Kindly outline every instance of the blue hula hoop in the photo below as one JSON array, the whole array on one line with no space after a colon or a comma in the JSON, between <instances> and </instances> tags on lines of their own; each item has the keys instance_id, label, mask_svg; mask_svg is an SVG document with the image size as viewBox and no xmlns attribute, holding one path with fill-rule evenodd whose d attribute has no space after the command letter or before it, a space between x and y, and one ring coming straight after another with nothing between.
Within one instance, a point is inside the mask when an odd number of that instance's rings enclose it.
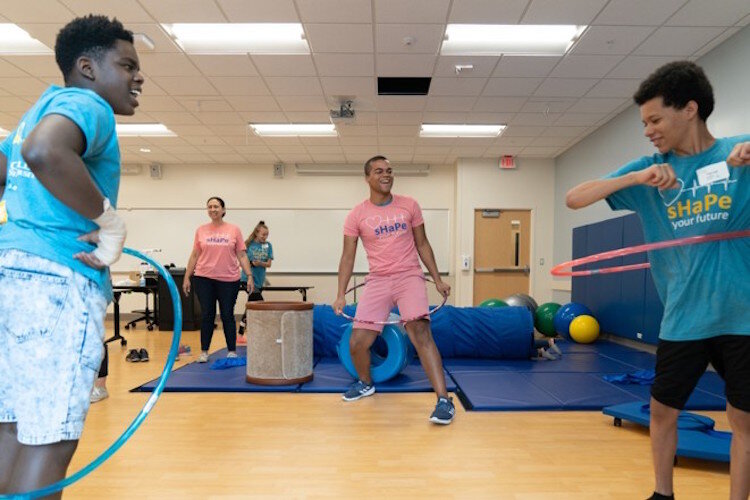
<instances>
[{"instance_id":1,"label":"blue hula hoop","mask_svg":"<svg viewBox=\"0 0 750 500\"><path fill-rule=\"evenodd\" d=\"M122 447L140 426L152 409L162 393L175 361L178 353L182 327L182 311L180 295L175 283L171 276L162 265L140 252L129 248L124 248L122 252L147 262L156 269L161 276L165 279L172 299L173 306L174 328L172 342L167 360L161 375L155 388L139 413L121 435L101 454L86 466L75 473L57 482L42 488L22 493L15 493L7 495L0 495L1 499L18 498L39 498L59 491L78 481L96 469Z\"/></svg>"}]
</instances>

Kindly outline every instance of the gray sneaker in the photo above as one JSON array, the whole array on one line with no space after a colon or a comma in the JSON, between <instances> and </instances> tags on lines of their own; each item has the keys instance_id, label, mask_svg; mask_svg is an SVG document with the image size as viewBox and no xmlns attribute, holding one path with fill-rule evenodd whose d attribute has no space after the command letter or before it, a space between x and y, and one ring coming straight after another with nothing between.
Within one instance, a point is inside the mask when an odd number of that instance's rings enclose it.
<instances>
[{"instance_id":1,"label":"gray sneaker","mask_svg":"<svg viewBox=\"0 0 750 500\"><path fill-rule=\"evenodd\" d=\"M343 395L342 398L345 401L354 401L359 399L365 397L369 396L375 393L375 388L373 384L367 384L361 381L356 381L358 382L353 383Z\"/></svg>"},{"instance_id":2,"label":"gray sneaker","mask_svg":"<svg viewBox=\"0 0 750 500\"><path fill-rule=\"evenodd\" d=\"M450 424L454 418L455 410L451 397L439 397L435 409L429 418L431 422L444 425Z\"/></svg>"}]
</instances>

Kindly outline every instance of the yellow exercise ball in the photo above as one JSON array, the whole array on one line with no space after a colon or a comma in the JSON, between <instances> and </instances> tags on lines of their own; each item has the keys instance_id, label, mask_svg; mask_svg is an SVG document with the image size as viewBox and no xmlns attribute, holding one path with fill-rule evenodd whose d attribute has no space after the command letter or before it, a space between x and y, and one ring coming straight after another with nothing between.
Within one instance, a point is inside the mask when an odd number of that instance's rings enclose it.
<instances>
[{"instance_id":1,"label":"yellow exercise ball","mask_svg":"<svg viewBox=\"0 0 750 500\"><path fill-rule=\"evenodd\" d=\"M586 344L594 342L598 337L600 330L598 321L593 317L589 315L579 315L571 321L569 328L570 337L575 341L579 343Z\"/></svg>"}]
</instances>

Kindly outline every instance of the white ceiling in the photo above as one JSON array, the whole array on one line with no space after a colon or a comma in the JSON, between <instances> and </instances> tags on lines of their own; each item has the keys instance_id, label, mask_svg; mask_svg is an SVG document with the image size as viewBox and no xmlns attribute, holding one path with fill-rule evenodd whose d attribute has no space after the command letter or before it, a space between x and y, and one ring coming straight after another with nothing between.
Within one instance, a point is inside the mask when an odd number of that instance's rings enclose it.
<instances>
[{"instance_id":1,"label":"white ceiling","mask_svg":"<svg viewBox=\"0 0 750 500\"><path fill-rule=\"evenodd\" d=\"M146 83L136 117L117 117L122 122L162 122L179 135L172 138L121 138L122 160L131 163L359 163L375 154L384 154L398 163L450 163L459 157L497 157L504 155L544 158L555 157L627 108L640 80L661 64L679 58L697 59L750 23L750 2L741 0L150 0L0 0L0 22L14 22L52 48L58 29L78 14L101 13L119 18L130 30L147 34L155 43L155 50L139 52ZM182 52L158 24L178 22L302 22L312 52L308 55L189 56ZM439 49L447 23L516 24L584 24L590 27L565 57L478 57L440 56ZM62 83L53 56L0 57L0 127L10 130L49 83ZM343 96L354 99L357 122L338 126L339 138L258 138L248 131L247 122L327 122L330 109L337 108ZM418 138L419 124L424 123L505 123L509 126L500 138ZM377 96L376 76L432 76L429 96ZM474 64L473 72L455 75L455 64ZM416 39L410 46L403 43L405 36Z\"/></svg>"}]
</instances>

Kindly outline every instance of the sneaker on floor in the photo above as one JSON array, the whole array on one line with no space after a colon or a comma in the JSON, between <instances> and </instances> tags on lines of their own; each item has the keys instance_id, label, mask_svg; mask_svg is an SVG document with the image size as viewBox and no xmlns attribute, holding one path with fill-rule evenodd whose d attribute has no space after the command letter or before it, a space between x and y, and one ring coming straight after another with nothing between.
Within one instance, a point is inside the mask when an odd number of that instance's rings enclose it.
<instances>
[{"instance_id":1,"label":"sneaker on floor","mask_svg":"<svg viewBox=\"0 0 750 500\"><path fill-rule=\"evenodd\" d=\"M375 393L375 388L373 384L367 384L362 381L358 381L352 384L351 384L347 391L343 394L342 399L345 401L354 401L359 399L365 397L369 396Z\"/></svg>"},{"instance_id":2,"label":"sneaker on floor","mask_svg":"<svg viewBox=\"0 0 750 500\"><path fill-rule=\"evenodd\" d=\"M131 362L137 362L141 361L141 359L140 352L136 349L131 349L126 356L126 361Z\"/></svg>"},{"instance_id":3,"label":"sneaker on floor","mask_svg":"<svg viewBox=\"0 0 750 500\"><path fill-rule=\"evenodd\" d=\"M208 353L204 351L203 353L202 351L198 358L198 363L207 363L208 361L209 356Z\"/></svg>"},{"instance_id":4,"label":"sneaker on floor","mask_svg":"<svg viewBox=\"0 0 750 500\"><path fill-rule=\"evenodd\" d=\"M226 358L229 359L236 358L238 357L236 353L237 352L231 351L227 353Z\"/></svg>"},{"instance_id":5,"label":"sneaker on floor","mask_svg":"<svg viewBox=\"0 0 750 500\"><path fill-rule=\"evenodd\" d=\"M109 397L108 390L104 387L94 386L90 395L90 402L95 403Z\"/></svg>"},{"instance_id":6,"label":"sneaker on floor","mask_svg":"<svg viewBox=\"0 0 750 500\"><path fill-rule=\"evenodd\" d=\"M146 349L145 348L141 348L139 351L140 359L141 362L148 362L149 360L149 355Z\"/></svg>"},{"instance_id":7,"label":"sneaker on floor","mask_svg":"<svg viewBox=\"0 0 750 500\"><path fill-rule=\"evenodd\" d=\"M430 417L430 421L434 423L446 425L451 423L455 414L455 409L451 397L439 397L435 409Z\"/></svg>"}]
</instances>

